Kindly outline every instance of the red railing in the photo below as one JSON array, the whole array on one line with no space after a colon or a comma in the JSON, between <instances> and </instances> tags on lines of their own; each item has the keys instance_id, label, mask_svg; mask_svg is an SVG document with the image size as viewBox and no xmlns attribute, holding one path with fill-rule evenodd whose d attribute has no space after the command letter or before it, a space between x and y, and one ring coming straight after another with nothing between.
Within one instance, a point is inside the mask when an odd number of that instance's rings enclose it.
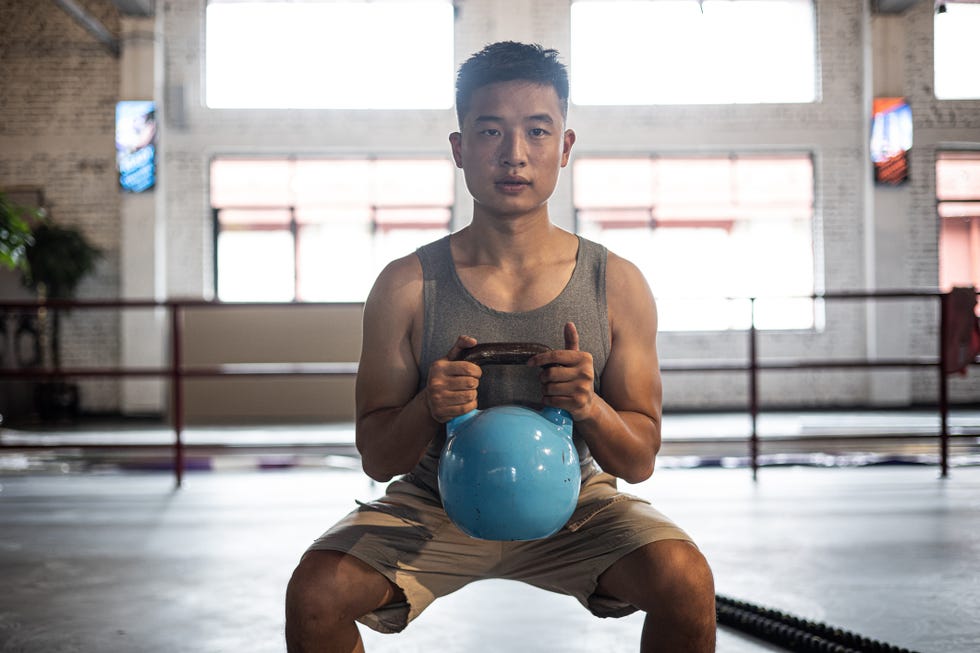
<instances>
[{"instance_id":1,"label":"red railing","mask_svg":"<svg viewBox=\"0 0 980 653\"><path fill-rule=\"evenodd\" d=\"M43 303L28 301L0 301L0 312L83 309L165 309L169 312L170 363L161 367L96 367L52 369L48 368L0 368L0 379L47 380L89 377L124 378L161 378L170 380L173 429L173 467L177 486L181 486L185 467L183 433L185 425L183 379L194 378L242 377L355 376L357 371L357 362L317 363L239 363L186 367L183 363L183 310L190 308L268 308L330 306L326 303L302 303L288 304L263 302L227 303L198 300L49 300ZM948 381L943 362L946 358L946 328L943 322L950 294L936 291L889 291L885 292L843 292L814 294L809 299L829 300L924 299L938 301L937 352L936 356L865 360L759 360L758 333L755 323L755 298L749 298L752 318L748 330L748 360L744 362L708 362L662 363L660 371L667 373L740 372L748 375L748 411L751 426L748 443L753 479L757 478L759 466L759 443L758 421L760 410L758 382L760 372L771 370L892 368L934 368L938 376L937 409L940 421L938 437L941 476L949 476L949 414ZM32 446L5 443L0 440L0 450L35 448L114 448L118 445L67 444L63 443ZM128 445L138 447L155 445Z\"/></svg>"}]
</instances>

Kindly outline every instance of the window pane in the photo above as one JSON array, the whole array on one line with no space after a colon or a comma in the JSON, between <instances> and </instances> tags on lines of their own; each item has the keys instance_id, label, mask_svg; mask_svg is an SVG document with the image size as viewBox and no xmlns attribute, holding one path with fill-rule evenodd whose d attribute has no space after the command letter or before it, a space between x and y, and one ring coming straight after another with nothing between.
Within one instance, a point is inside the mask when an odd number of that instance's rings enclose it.
<instances>
[{"instance_id":1,"label":"window pane","mask_svg":"<svg viewBox=\"0 0 980 653\"><path fill-rule=\"evenodd\" d=\"M796 209L803 208L808 214L813 202L813 187L812 164L808 158L795 157L791 158L760 158L740 157L735 164L735 187L737 191L737 201L742 204L777 206Z\"/></svg>"},{"instance_id":2,"label":"window pane","mask_svg":"<svg viewBox=\"0 0 980 653\"><path fill-rule=\"evenodd\" d=\"M218 214L219 223L222 230L235 229L252 229L263 228L274 226L280 229L287 228L290 222L290 212L285 209L271 209L219 209Z\"/></svg>"},{"instance_id":3,"label":"window pane","mask_svg":"<svg viewBox=\"0 0 980 653\"><path fill-rule=\"evenodd\" d=\"M369 231L372 219L372 212L369 206L364 205L360 206L318 207L309 208L303 206L296 211L297 223L302 224L313 224L332 225L344 228L350 226L363 230Z\"/></svg>"},{"instance_id":4,"label":"window pane","mask_svg":"<svg viewBox=\"0 0 980 653\"><path fill-rule=\"evenodd\" d=\"M713 219L730 217L730 209L733 205L732 161L725 159L672 159L668 161L658 161L657 169L658 175L656 195L655 217L660 220L680 220L696 218Z\"/></svg>"},{"instance_id":5,"label":"window pane","mask_svg":"<svg viewBox=\"0 0 980 653\"><path fill-rule=\"evenodd\" d=\"M749 302L728 298L757 297L756 324L761 328L811 328L814 323L812 293L814 288L812 163L809 156L751 156L637 159L577 159L573 166L578 231L634 262L643 271L661 306L660 326L665 330L686 330L747 328L750 319ZM604 190L625 178L642 185L644 179L655 179L646 198L634 192L632 206L602 206L615 199L604 196Z\"/></svg>"},{"instance_id":6,"label":"window pane","mask_svg":"<svg viewBox=\"0 0 980 653\"><path fill-rule=\"evenodd\" d=\"M376 263L376 272L374 276L390 261L409 254L422 245L435 240L447 234L449 229L405 229L381 230L374 237L374 259Z\"/></svg>"},{"instance_id":7,"label":"window pane","mask_svg":"<svg viewBox=\"0 0 980 653\"><path fill-rule=\"evenodd\" d=\"M942 200L980 200L980 153L944 153L939 155L936 166L937 199Z\"/></svg>"},{"instance_id":8,"label":"window pane","mask_svg":"<svg viewBox=\"0 0 980 653\"><path fill-rule=\"evenodd\" d=\"M218 294L222 301L292 301L294 294L293 240L289 231L272 232L222 232L218 238Z\"/></svg>"},{"instance_id":9,"label":"window pane","mask_svg":"<svg viewBox=\"0 0 980 653\"><path fill-rule=\"evenodd\" d=\"M653 225L652 211L648 208L611 208L603 210L579 210L578 215L579 222L584 225L591 224L604 229L623 229L648 228Z\"/></svg>"},{"instance_id":10,"label":"window pane","mask_svg":"<svg viewBox=\"0 0 980 653\"><path fill-rule=\"evenodd\" d=\"M977 73L977 63L980 59L980 11L980 5L948 2L945 6L946 12L934 15L934 56L935 94L938 99L973 99L980 98L980 77Z\"/></svg>"},{"instance_id":11,"label":"window pane","mask_svg":"<svg viewBox=\"0 0 980 653\"><path fill-rule=\"evenodd\" d=\"M590 158L580 160L575 163L576 174L573 179L573 194L575 206L582 208L602 208L644 206L653 203L654 164L652 160L628 159L595 159Z\"/></svg>"},{"instance_id":12,"label":"window pane","mask_svg":"<svg viewBox=\"0 0 980 653\"><path fill-rule=\"evenodd\" d=\"M936 164L936 180L938 207L940 222L939 251L939 271L940 287L946 291L955 286L969 286L980 287L980 152L963 152L939 152Z\"/></svg>"},{"instance_id":13,"label":"window pane","mask_svg":"<svg viewBox=\"0 0 980 653\"><path fill-rule=\"evenodd\" d=\"M794 102L812 102L815 98L815 33L812 0L706 0L700 3L689 0L663 0L639 2L580 0L573 3L571 10L571 66L575 73L571 99L578 104L609 105Z\"/></svg>"},{"instance_id":14,"label":"window pane","mask_svg":"<svg viewBox=\"0 0 980 653\"><path fill-rule=\"evenodd\" d=\"M427 205L446 206L452 204L454 193L454 171L452 163L448 160L413 161L409 160L379 160L374 162L374 195L379 206L423 206Z\"/></svg>"},{"instance_id":15,"label":"window pane","mask_svg":"<svg viewBox=\"0 0 980 653\"><path fill-rule=\"evenodd\" d=\"M453 105L453 5L448 1L362 2L249 2L210 0L206 16L206 99L210 108L446 109Z\"/></svg>"},{"instance_id":16,"label":"window pane","mask_svg":"<svg viewBox=\"0 0 980 653\"><path fill-rule=\"evenodd\" d=\"M980 218L943 219L940 235L940 286L944 291L957 286L969 286L980 287Z\"/></svg>"},{"instance_id":17,"label":"window pane","mask_svg":"<svg viewBox=\"0 0 980 653\"><path fill-rule=\"evenodd\" d=\"M372 236L369 225L352 223L336 224L304 226L299 232L298 257L297 265L299 284L297 299L307 301L365 301L378 270L372 255Z\"/></svg>"},{"instance_id":18,"label":"window pane","mask_svg":"<svg viewBox=\"0 0 980 653\"><path fill-rule=\"evenodd\" d=\"M238 159L216 159L211 164L211 203L214 207L237 206L287 206L291 204L290 183L291 172L289 162L285 160Z\"/></svg>"},{"instance_id":19,"label":"window pane","mask_svg":"<svg viewBox=\"0 0 980 653\"><path fill-rule=\"evenodd\" d=\"M968 202L940 201L938 204L938 210L940 217L945 218L970 217L980 217L980 201Z\"/></svg>"},{"instance_id":20,"label":"window pane","mask_svg":"<svg viewBox=\"0 0 980 653\"><path fill-rule=\"evenodd\" d=\"M216 159L212 166L212 197L226 202L228 206L215 207L218 219L218 298L226 300L364 301L379 271L394 258L410 253L418 246L448 233L455 189L455 169L450 159L290 159L270 160ZM247 275L259 272L270 275L269 288L255 282Z\"/></svg>"},{"instance_id":21,"label":"window pane","mask_svg":"<svg viewBox=\"0 0 980 653\"><path fill-rule=\"evenodd\" d=\"M448 229L450 218L450 212L447 208L436 207L415 208L378 209L375 216L378 230L382 232L437 229L444 231Z\"/></svg>"},{"instance_id":22,"label":"window pane","mask_svg":"<svg viewBox=\"0 0 980 653\"><path fill-rule=\"evenodd\" d=\"M361 207L369 205L371 201L371 162L367 160L298 160L293 163L292 185L295 203L302 206Z\"/></svg>"}]
</instances>

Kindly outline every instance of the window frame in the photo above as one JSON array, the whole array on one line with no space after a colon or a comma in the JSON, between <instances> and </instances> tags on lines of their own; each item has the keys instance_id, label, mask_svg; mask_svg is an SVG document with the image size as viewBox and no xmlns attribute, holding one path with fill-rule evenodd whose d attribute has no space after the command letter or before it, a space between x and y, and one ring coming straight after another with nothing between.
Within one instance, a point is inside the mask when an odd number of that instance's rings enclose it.
<instances>
[{"instance_id":1,"label":"window frame","mask_svg":"<svg viewBox=\"0 0 980 653\"><path fill-rule=\"evenodd\" d=\"M756 325L757 329L772 332L797 332L820 330L823 326L822 304L814 299L822 283L821 272L823 267L818 258L822 250L818 228L819 209L816 182L816 154L810 149L793 149L795 150L694 152L610 153L592 152L578 157L576 162L591 159L607 160L612 159L642 161L654 159L667 160L688 160L697 159L714 160L779 159L808 160L810 170L810 189L807 218L811 251L811 272L812 286L807 293L792 295L768 295L757 293L748 293L731 296L713 295L713 299L724 300L731 310L742 304L748 305L750 297L757 299L756 304L772 299L790 301L805 300L812 317L808 326L774 326ZM576 201L573 187L573 224L576 233L582 233L581 213L585 211L620 210L641 213L645 211L649 217L647 224L649 230L699 227L721 229L730 232L739 224L751 219L744 216L727 219L714 216L702 219L682 219L672 218L658 222L654 219L655 203L648 206L610 207L605 209L597 206L583 209ZM667 328L662 330L673 333L694 332L698 333L738 331L748 327L730 325L725 327L709 328ZM671 295L661 296L658 301L665 302L673 300L686 301L684 297ZM573 186L579 177L573 166L572 173Z\"/></svg>"},{"instance_id":2,"label":"window frame","mask_svg":"<svg viewBox=\"0 0 980 653\"><path fill-rule=\"evenodd\" d=\"M771 82L772 72L763 76L766 81L760 83L754 98L737 89L755 86L750 78L736 75L733 83L731 76L719 72L715 81L721 89L730 84L728 91L718 91L717 96L708 96L699 91L673 89L662 80L645 86L669 89L669 95L657 98L653 90L629 99L622 96L622 89L631 87L629 83L614 82L621 95L611 100L599 100L603 93L595 90L581 90L594 79L610 79L609 70L616 68L610 61L595 65L596 73L583 72L582 50L576 48L577 33L576 8L589 4L599 7L616 4L629 5L634 12L643 10L638 6L671 3L685 9L697 5L705 15L705 6L700 2L677 0L570 0L570 58L573 74L578 67L577 81L573 84L571 102L578 106L621 106L725 105L815 104L820 101L820 57L817 0L704 0L705 3L716 4L731 11L737 3L763 5L767 4L806 5L810 19L810 30L805 43L799 38L789 40L793 43L810 44L807 56L809 86L805 91L800 87L791 92L783 88L794 86L788 82L804 79L799 70L787 71L778 85ZM785 64L790 58L773 57L771 53L759 51L736 64L739 70L753 70ZM711 30L731 31L721 18L719 23L711 22L703 26L708 32L700 41L714 42ZM670 55L659 53L664 57L672 56L675 61L697 61L705 48L699 48L695 52ZM638 63L637 68L624 76L633 84L642 77L643 64ZM717 69L718 56L710 62L691 63L696 69L699 64L704 69ZM671 73L688 79L699 77L686 70ZM775 87L783 89L782 95L776 96L761 90ZM618 25L637 25L640 21L623 18ZM619 43L650 41L646 39L618 39ZM699 87L703 89L710 80L701 79ZM619 62L628 61L630 56L619 57ZM600 51L609 51L610 47L600 47ZM597 21L593 20L584 24L592 25ZM777 49L781 45L774 42L773 47Z\"/></svg>"},{"instance_id":3,"label":"window frame","mask_svg":"<svg viewBox=\"0 0 980 653\"><path fill-rule=\"evenodd\" d=\"M936 216L939 221L938 250L938 277L940 289L944 291L963 282L955 281L946 281L952 277L963 278L956 275L951 275L945 266L946 248L945 239L953 229L952 224L957 220L967 228L969 244L976 244L976 249L967 247L967 264L970 268L967 272L971 284L980 288L980 186L971 195L954 194L944 198L940 169L942 162L959 160L973 162L980 168L980 150L941 149L936 152L934 169L936 176ZM944 215L946 207L949 207L948 215ZM971 185L968 190L974 190Z\"/></svg>"},{"instance_id":4,"label":"window frame","mask_svg":"<svg viewBox=\"0 0 980 653\"><path fill-rule=\"evenodd\" d=\"M268 110L443 111L452 109L455 66L455 11L452 0L384 0L353 2L326 0L287 3L280 0L206 0L203 9L201 80L204 105L208 110ZM266 43L257 45L254 39L243 42L236 37L250 26L263 30ZM237 15L221 21L215 17L226 8L241 5L246 13L268 12L263 16ZM331 20L315 20L309 13L327 14L331 5L347 13ZM432 25L432 33L420 35L408 28L423 25ZM335 67L316 65L316 61L339 61L343 64ZM288 21L268 13L275 11L292 18ZM418 70L427 71L432 77L419 79ZM227 36L226 48L221 49L218 42ZM421 24L418 15L425 12L426 22ZM448 32L436 31L436 21ZM304 51L299 45L310 44ZM290 87L304 90L290 92Z\"/></svg>"},{"instance_id":5,"label":"window frame","mask_svg":"<svg viewBox=\"0 0 980 653\"><path fill-rule=\"evenodd\" d=\"M304 223L296 217L303 207L295 202L280 204L227 204L216 207L213 201L209 201L211 211L213 290L214 296L220 300L232 302L267 301L275 303L297 303L308 301L301 298L301 247L302 233L305 227L315 227L321 223L316 222ZM292 298L287 300L222 300L219 291L221 275L219 244L222 232L237 232L253 233L267 231L288 232L292 242L292 275L293 283ZM376 195L373 202L352 208L366 211L370 217L367 224L371 234L385 234L402 230L408 231L426 228L439 231L443 226L443 221L394 221L378 220L379 214L392 210L430 210L446 215L444 228L448 234L455 220L455 168L449 156L433 155L406 156L400 154L391 156L371 155L361 157L313 156L298 157L293 155L275 156L215 155L208 167L210 180L215 162L223 161L304 162L350 162L365 163L388 162L445 162L449 177L450 198L448 204L403 204L378 202ZM252 212L285 212L290 218L283 222L253 221L235 221L230 228L221 222L221 211ZM346 304L353 300L337 299L320 302ZM349 210L351 206L343 205Z\"/></svg>"},{"instance_id":6,"label":"window frame","mask_svg":"<svg viewBox=\"0 0 980 653\"><path fill-rule=\"evenodd\" d=\"M971 93L964 96L958 88L963 86L964 82L958 82L959 77L950 82L941 71L949 69L949 62L944 60L947 55L959 54L961 59L969 60L970 52L964 56L960 53L950 53L943 49L950 45L941 43L944 27L948 29L961 14L959 27L970 28L975 26L980 28L980 6L974 2L949 2L944 4L944 11L935 13L933 17L933 45L932 49L933 59L933 95L937 101L973 101L980 100L980 81L975 81ZM968 25L961 25L966 21L961 17L967 13L972 14L973 21ZM980 52L980 45L977 45L975 32L972 43L976 52ZM971 79L977 79L975 62L972 69L967 74L972 73Z\"/></svg>"}]
</instances>

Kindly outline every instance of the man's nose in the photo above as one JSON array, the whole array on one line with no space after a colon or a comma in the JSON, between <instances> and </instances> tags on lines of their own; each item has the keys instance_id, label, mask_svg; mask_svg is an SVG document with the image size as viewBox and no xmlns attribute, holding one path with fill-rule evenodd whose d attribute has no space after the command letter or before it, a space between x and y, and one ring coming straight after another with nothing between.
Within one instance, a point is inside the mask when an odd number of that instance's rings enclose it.
<instances>
[{"instance_id":1,"label":"man's nose","mask_svg":"<svg viewBox=\"0 0 980 653\"><path fill-rule=\"evenodd\" d=\"M502 142L499 156L501 165L508 167L521 167L527 164L527 157L526 144L523 138L518 134L514 134L505 137Z\"/></svg>"}]
</instances>

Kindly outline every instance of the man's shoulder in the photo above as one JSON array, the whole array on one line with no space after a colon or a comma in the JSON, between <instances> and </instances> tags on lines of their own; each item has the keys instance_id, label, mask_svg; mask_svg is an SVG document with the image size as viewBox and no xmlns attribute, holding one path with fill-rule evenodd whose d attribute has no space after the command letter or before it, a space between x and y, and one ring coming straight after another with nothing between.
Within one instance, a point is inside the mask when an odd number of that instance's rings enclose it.
<instances>
[{"instance_id":1,"label":"man's shoulder","mask_svg":"<svg viewBox=\"0 0 980 653\"><path fill-rule=\"evenodd\" d=\"M424 244L418 247L415 253L420 256L433 255L441 251L448 250L451 235L446 235Z\"/></svg>"},{"instance_id":2,"label":"man's shoulder","mask_svg":"<svg viewBox=\"0 0 980 653\"><path fill-rule=\"evenodd\" d=\"M421 282L422 278L422 267L419 257L416 252L412 252L389 262L383 269L379 275L375 286L386 286L391 284L400 285L411 282L414 280Z\"/></svg>"},{"instance_id":3,"label":"man's shoulder","mask_svg":"<svg viewBox=\"0 0 980 653\"><path fill-rule=\"evenodd\" d=\"M642 273L637 265L631 260L619 255L607 249L606 256L607 276L633 278L637 276L643 277Z\"/></svg>"},{"instance_id":4,"label":"man's shoulder","mask_svg":"<svg viewBox=\"0 0 980 653\"><path fill-rule=\"evenodd\" d=\"M607 259L606 276L607 301L611 309L621 313L624 307L632 307L637 308L653 301L650 285L644 273L633 261L609 251Z\"/></svg>"}]
</instances>

